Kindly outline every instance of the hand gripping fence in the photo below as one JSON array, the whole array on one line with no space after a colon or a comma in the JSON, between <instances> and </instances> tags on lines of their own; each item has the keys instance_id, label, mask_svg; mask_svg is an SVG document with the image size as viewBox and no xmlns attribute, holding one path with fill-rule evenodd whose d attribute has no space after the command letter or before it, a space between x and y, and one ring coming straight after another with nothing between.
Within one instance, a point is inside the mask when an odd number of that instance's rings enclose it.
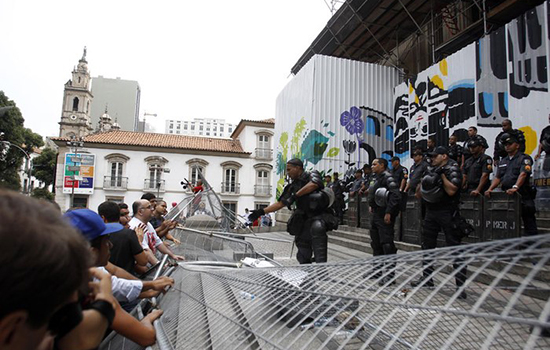
<instances>
[{"instance_id":1,"label":"hand gripping fence","mask_svg":"<svg viewBox=\"0 0 550 350\"><path fill-rule=\"evenodd\" d=\"M251 268L219 258L215 263L187 261L168 271L177 283L157 303L165 312L155 323L157 342L151 349L538 349L550 349L550 234L386 256L347 261L342 263L263 268ZM116 335L102 344L102 348L141 349L128 341L122 346L123 337ZM411 283L420 279L421 283L413 287Z\"/></svg>"}]
</instances>

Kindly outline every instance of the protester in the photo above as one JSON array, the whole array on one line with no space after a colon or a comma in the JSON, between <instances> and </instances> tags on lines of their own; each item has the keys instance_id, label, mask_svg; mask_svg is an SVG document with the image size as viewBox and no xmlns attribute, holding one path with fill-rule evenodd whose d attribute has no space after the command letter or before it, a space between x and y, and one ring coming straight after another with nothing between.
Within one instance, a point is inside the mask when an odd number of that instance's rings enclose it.
<instances>
[{"instance_id":1,"label":"protester","mask_svg":"<svg viewBox=\"0 0 550 350\"><path fill-rule=\"evenodd\" d=\"M118 223L112 224L105 224L99 215L88 209L77 209L66 213L65 216L75 228L77 228L81 233L90 243L90 250L95 258L95 266L104 267L108 262L111 246L110 239L110 234L116 231ZM142 346L148 346L154 344L156 340L156 333L152 323L163 314L162 310L154 310L140 321L133 317L120 307L119 303L115 301L115 313L111 328L116 332L136 343ZM128 281L122 281L112 276L111 280L118 284L119 288L121 283L128 285ZM114 294L117 290L117 287L113 285ZM136 280L135 285L142 282Z\"/></svg>"},{"instance_id":2,"label":"protester","mask_svg":"<svg viewBox=\"0 0 550 350\"><path fill-rule=\"evenodd\" d=\"M0 209L3 213L0 228L0 240L5 248L0 255L0 284L3 288L0 300L0 348L8 350L21 350L50 349L55 341L56 349L88 349L98 347L110 323L115 301L112 296L109 276L94 269L88 270L92 262L87 243L62 217L55 207L11 191L0 190ZM89 278L90 274L100 280L95 285L88 310L81 311L77 301L78 289L84 288Z\"/></svg>"},{"instance_id":3,"label":"protester","mask_svg":"<svg viewBox=\"0 0 550 350\"><path fill-rule=\"evenodd\" d=\"M174 238L170 232L172 230L176 227L177 221L165 220L163 216L167 214L167 205L165 201L159 200L155 208L151 220L149 221L155 230L157 234L161 239L164 238L173 242L176 244L180 244L181 243L178 239Z\"/></svg>"},{"instance_id":4,"label":"protester","mask_svg":"<svg viewBox=\"0 0 550 350\"><path fill-rule=\"evenodd\" d=\"M153 193L149 192L143 194L141 198L142 199L148 200L151 204L154 210L154 207L155 209L157 203L157 199L155 195Z\"/></svg>"},{"instance_id":5,"label":"protester","mask_svg":"<svg viewBox=\"0 0 550 350\"><path fill-rule=\"evenodd\" d=\"M112 245L110 257L109 261L113 264L120 267L130 273L135 273L142 274L146 272L147 268L147 257L141 245L143 237L143 229L137 226L136 232L127 228L121 227L121 229L113 233L110 238ZM98 213L106 224L117 223L118 213L120 212L119 205L110 201L106 201L99 205L98 209Z\"/></svg>"},{"instance_id":6,"label":"protester","mask_svg":"<svg viewBox=\"0 0 550 350\"><path fill-rule=\"evenodd\" d=\"M173 260L185 260L183 256L176 255L166 246L164 244L157 235L155 230L149 222L152 216L153 209L151 203L147 200L142 199L135 202L132 205L134 216L129 223L130 229L136 229L139 225L144 231L144 236L141 244L148 258L149 263L153 265L157 264L158 260L155 255L157 248L161 253L169 255Z\"/></svg>"},{"instance_id":7,"label":"protester","mask_svg":"<svg viewBox=\"0 0 550 350\"><path fill-rule=\"evenodd\" d=\"M118 204L120 212L120 216L119 223L125 227L128 228L128 224L131 219L129 212L128 205L125 203L120 203Z\"/></svg>"}]
</instances>

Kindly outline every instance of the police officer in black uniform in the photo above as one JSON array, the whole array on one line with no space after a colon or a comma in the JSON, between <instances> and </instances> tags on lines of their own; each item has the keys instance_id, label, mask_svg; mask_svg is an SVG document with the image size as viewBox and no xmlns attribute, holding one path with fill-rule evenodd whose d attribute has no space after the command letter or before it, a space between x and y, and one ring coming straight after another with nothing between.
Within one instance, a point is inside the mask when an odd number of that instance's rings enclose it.
<instances>
[{"instance_id":1,"label":"police officer in black uniform","mask_svg":"<svg viewBox=\"0 0 550 350\"><path fill-rule=\"evenodd\" d=\"M335 212L339 220L339 224L343 224L343 217L345 209L345 202L344 198L345 186L343 182L339 178L339 173L335 172L333 175L333 182L331 183L329 188L331 188L334 194L335 198L333 206Z\"/></svg>"},{"instance_id":2,"label":"police officer in black uniform","mask_svg":"<svg viewBox=\"0 0 550 350\"><path fill-rule=\"evenodd\" d=\"M428 165L426 161L424 160L422 150L420 149L414 149L412 156L414 163L411 167L409 173L409 179L405 188L406 193L414 195L416 192L417 188L420 183L425 171L427 170Z\"/></svg>"},{"instance_id":3,"label":"police officer in black uniform","mask_svg":"<svg viewBox=\"0 0 550 350\"><path fill-rule=\"evenodd\" d=\"M368 201L372 214L370 234L372 247L374 256L395 254L397 250L394 243L394 230L395 220L399 210L399 206L401 199L397 181L393 175L388 171L388 161L382 158L375 158L372 163L372 168L374 175L374 183L369 190ZM380 282L381 285L388 283L393 284L393 272L386 275Z\"/></svg>"},{"instance_id":4,"label":"police officer in black uniform","mask_svg":"<svg viewBox=\"0 0 550 350\"><path fill-rule=\"evenodd\" d=\"M472 156L468 148L468 142L475 138L481 141L482 142L482 146L485 150L489 148L488 145L487 140L482 136L477 134L477 128L474 126L472 126L468 128L468 139L464 142L463 147L463 153L461 165L461 170L462 170L466 161L466 160Z\"/></svg>"},{"instance_id":5,"label":"police officer in black uniform","mask_svg":"<svg viewBox=\"0 0 550 350\"><path fill-rule=\"evenodd\" d=\"M543 150L546 154L546 158L550 158L550 125L549 125L542 130L539 140L539 145L537 154L535 156L535 161L539 159ZM550 122L550 114L549 116L549 124Z\"/></svg>"},{"instance_id":6,"label":"police officer in black uniform","mask_svg":"<svg viewBox=\"0 0 550 350\"><path fill-rule=\"evenodd\" d=\"M430 167L424 176L421 183L421 194L426 203L426 214L423 221L422 242L422 250L434 249L437 245L437 236L440 231L444 231L447 247L461 244L462 235L456 224L459 217L459 208L460 190L462 182L462 175L458 164L449 157L447 147L437 146L430 154L432 162ZM434 269L432 264L424 260L424 268L422 277L418 280L411 283L412 287L421 286L433 287L434 283L430 276ZM460 267L460 259L456 258L453 265L456 270L455 278L457 289L464 284L466 277L466 267ZM467 296L463 289L458 297L464 300Z\"/></svg>"},{"instance_id":7,"label":"police officer in black uniform","mask_svg":"<svg viewBox=\"0 0 550 350\"><path fill-rule=\"evenodd\" d=\"M298 249L297 259L300 264L311 264L313 255L316 263L322 263L327 261L327 247L328 239L326 231L337 228L337 222L329 207L329 196L323 191L324 185L319 171L304 172L302 160L294 158L287 162L286 171L292 182L285 187L277 202L272 204L265 208L254 210L250 213L249 218L252 222L261 216L281 209L285 206L289 207L295 202L297 207L288 223L288 231L295 236L295 242Z\"/></svg>"},{"instance_id":8,"label":"police officer in black uniform","mask_svg":"<svg viewBox=\"0 0 550 350\"><path fill-rule=\"evenodd\" d=\"M515 133L510 134L506 133L501 136L500 141L504 146L507 153L506 157L502 158L498 165L497 173L490 187L485 193L486 197L490 198L491 193L497 186L501 185L502 190L506 192L509 196L517 192L521 195L521 212L524 228L524 232L526 236L537 235L538 231L535 216L536 210L534 202L535 194L530 184L530 176L532 171L533 161L531 157L520 151L520 145Z\"/></svg>"},{"instance_id":9,"label":"police officer in black uniform","mask_svg":"<svg viewBox=\"0 0 550 350\"><path fill-rule=\"evenodd\" d=\"M454 160L455 161L461 166L463 155L463 147L457 143L458 137L454 134L450 136L449 141L449 158Z\"/></svg>"},{"instance_id":10,"label":"police officer in black uniform","mask_svg":"<svg viewBox=\"0 0 550 350\"><path fill-rule=\"evenodd\" d=\"M524 134L521 130L513 129L511 120L505 118L502 122L502 130L495 139L494 152L493 158L496 166L498 164L499 160L506 157L507 153L504 145L501 141L504 134L513 135L518 142L520 152L525 152L525 139Z\"/></svg>"},{"instance_id":11,"label":"police officer in black uniform","mask_svg":"<svg viewBox=\"0 0 550 350\"><path fill-rule=\"evenodd\" d=\"M493 161L491 157L484 153L483 140L479 137L474 137L469 141L468 146L469 151L472 156L466 160L464 167L464 184L463 189L472 196L476 196L483 195L490 185L489 175L493 170Z\"/></svg>"}]
</instances>

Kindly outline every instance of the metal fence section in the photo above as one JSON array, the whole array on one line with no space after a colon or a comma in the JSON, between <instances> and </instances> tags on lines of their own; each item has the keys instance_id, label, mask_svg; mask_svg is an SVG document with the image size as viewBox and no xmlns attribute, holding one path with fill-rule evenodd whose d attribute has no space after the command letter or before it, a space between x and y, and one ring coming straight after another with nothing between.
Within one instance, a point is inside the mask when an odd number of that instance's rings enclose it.
<instances>
[{"instance_id":1,"label":"metal fence section","mask_svg":"<svg viewBox=\"0 0 550 350\"><path fill-rule=\"evenodd\" d=\"M262 269L215 268L182 263L174 270L175 286L164 296L159 305L165 312L157 324L158 336L165 341L156 345L158 349L531 349L546 349L550 347L550 338L540 336L541 332L550 330L550 235L529 238L513 239L359 260L338 264L325 264ZM469 272L463 285L457 288L455 280L467 265ZM410 283L423 275L423 271L431 272L421 284L413 288Z\"/></svg>"}]
</instances>

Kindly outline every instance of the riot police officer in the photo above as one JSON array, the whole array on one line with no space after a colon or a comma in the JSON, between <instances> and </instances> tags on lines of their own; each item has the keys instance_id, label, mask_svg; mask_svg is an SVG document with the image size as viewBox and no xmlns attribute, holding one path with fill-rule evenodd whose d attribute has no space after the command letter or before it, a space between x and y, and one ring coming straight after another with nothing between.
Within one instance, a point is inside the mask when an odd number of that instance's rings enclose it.
<instances>
[{"instance_id":1,"label":"riot police officer","mask_svg":"<svg viewBox=\"0 0 550 350\"><path fill-rule=\"evenodd\" d=\"M537 154L535 156L535 161L539 159L543 150L546 154L546 158L550 158L550 125L544 128L541 133L539 141L539 145ZM550 122L550 113L549 115L549 124Z\"/></svg>"},{"instance_id":2,"label":"riot police officer","mask_svg":"<svg viewBox=\"0 0 550 350\"><path fill-rule=\"evenodd\" d=\"M537 235L538 231L535 216L536 210L534 202L535 194L530 184L530 176L532 171L533 161L531 157L520 151L520 143L515 133L510 134L506 133L501 136L500 142L504 145L507 155L502 159L498 165L497 173L485 195L489 198L491 193L497 186L501 185L502 190L506 192L509 196L517 192L521 195L521 213L525 235Z\"/></svg>"},{"instance_id":3,"label":"riot police officer","mask_svg":"<svg viewBox=\"0 0 550 350\"><path fill-rule=\"evenodd\" d=\"M449 158L455 160L461 167L463 155L463 147L457 143L458 137L454 134L450 136L449 141Z\"/></svg>"},{"instance_id":4,"label":"riot police officer","mask_svg":"<svg viewBox=\"0 0 550 350\"><path fill-rule=\"evenodd\" d=\"M399 210L399 206L401 199L397 181L393 175L387 170L388 163L386 159L380 158L375 158L372 163L372 168L374 175L374 183L369 190L368 201L372 214L370 234L372 247L374 256L395 254L397 250L394 243L394 230L395 220ZM380 284L393 283L393 273L389 272L380 282Z\"/></svg>"},{"instance_id":5,"label":"riot police officer","mask_svg":"<svg viewBox=\"0 0 550 350\"><path fill-rule=\"evenodd\" d=\"M432 159L431 166L423 177L421 184L421 194L426 203L426 213L423 224L421 243L423 250L437 248L437 237L440 230L444 231L447 247L461 244L462 235L456 223L459 218L459 207L460 189L462 182L462 176L458 163L448 157L448 148L439 145L429 155ZM434 286L431 276L433 269L432 265L424 261L425 265L421 279L411 282L413 287L420 286ZM453 266L457 269L455 277L457 289L464 284L466 277L466 267L460 267L460 259L456 258ZM462 299L466 299L466 293L462 290L458 296Z\"/></svg>"},{"instance_id":6,"label":"riot police officer","mask_svg":"<svg viewBox=\"0 0 550 350\"><path fill-rule=\"evenodd\" d=\"M409 194L415 194L418 186L428 166L427 162L424 160L422 150L420 149L414 149L412 157L415 163L411 167L409 173L409 180L405 188L405 192Z\"/></svg>"},{"instance_id":7,"label":"riot police officer","mask_svg":"<svg viewBox=\"0 0 550 350\"><path fill-rule=\"evenodd\" d=\"M482 136L477 134L477 128L474 126L470 126L467 131L468 135L468 139L464 142L463 147L463 153L461 165L461 170L462 170L467 159L471 157L472 156L468 148L468 142L475 138L481 141L482 145L482 146L485 150L488 149L488 144L486 139Z\"/></svg>"},{"instance_id":8,"label":"riot police officer","mask_svg":"<svg viewBox=\"0 0 550 350\"><path fill-rule=\"evenodd\" d=\"M339 178L339 173L335 172L333 174L333 182L331 183L329 188L333 191L335 198L333 206L335 212L339 220L339 224L343 224L343 217L345 209L345 202L344 198L345 186L343 182Z\"/></svg>"},{"instance_id":9,"label":"riot police officer","mask_svg":"<svg viewBox=\"0 0 550 350\"><path fill-rule=\"evenodd\" d=\"M495 165L497 165L500 159L506 157L507 153L504 144L500 141L504 138L501 137L505 134L513 135L518 142L519 146L519 151L523 153L526 150L524 133L520 130L514 129L512 127L512 121L508 119L504 119L502 122L502 130L495 139L494 152L493 158L495 162Z\"/></svg>"},{"instance_id":10,"label":"riot police officer","mask_svg":"<svg viewBox=\"0 0 550 350\"><path fill-rule=\"evenodd\" d=\"M473 137L468 144L468 148L472 156L467 159L464 166L464 184L463 189L472 196L477 196L484 193L490 187L489 175L493 169L493 161L491 157L484 153L483 140L478 137Z\"/></svg>"},{"instance_id":11,"label":"riot police officer","mask_svg":"<svg viewBox=\"0 0 550 350\"><path fill-rule=\"evenodd\" d=\"M277 202L272 204L265 208L252 211L249 216L249 220L253 221L265 214L279 210L286 206L290 207L295 201L297 207L287 225L287 229L291 235L295 235L295 242L298 249L297 259L300 264L311 264L313 255L316 263L327 262L327 246L328 242L327 231L337 227L336 219L330 210L330 199L326 192L322 191L324 187L323 181L318 171L304 172L303 163L300 159L295 158L287 162L286 171L292 182L285 187Z\"/></svg>"}]
</instances>

